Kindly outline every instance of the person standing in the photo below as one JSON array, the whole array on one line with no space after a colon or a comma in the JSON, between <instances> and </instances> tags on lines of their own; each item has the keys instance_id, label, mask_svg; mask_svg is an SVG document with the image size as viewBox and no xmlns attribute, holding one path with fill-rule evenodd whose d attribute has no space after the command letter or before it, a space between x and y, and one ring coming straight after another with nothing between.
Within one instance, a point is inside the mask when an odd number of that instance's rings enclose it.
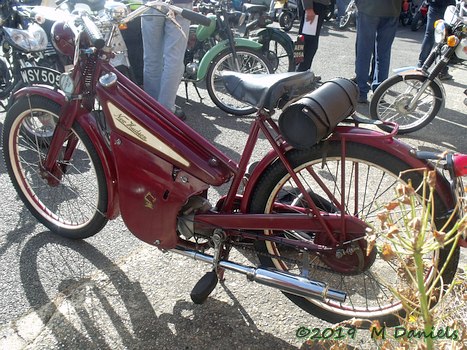
<instances>
[{"instance_id":1,"label":"person standing","mask_svg":"<svg viewBox=\"0 0 467 350\"><path fill-rule=\"evenodd\" d=\"M328 9L327 7L331 4L331 0L301 0L299 3L299 11L302 12L299 33L304 35L304 60L297 66L297 71L305 71L311 69L312 62L318 48L320 32L324 21L324 18ZM316 32L312 35L303 33L303 28L306 22L312 23L317 19Z\"/></svg>"},{"instance_id":2,"label":"person standing","mask_svg":"<svg viewBox=\"0 0 467 350\"><path fill-rule=\"evenodd\" d=\"M367 95L371 88L374 91L380 83L388 78L392 44L394 40L401 10L402 0L357 0L356 5L358 10L357 21L356 60L355 64L356 76L356 80L359 90L358 103L368 103ZM368 83L368 79L371 68L371 61L373 53L375 57L374 71L372 79L371 86Z\"/></svg>"},{"instance_id":3,"label":"person standing","mask_svg":"<svg viewBox=\"0 0 467 350\"><path fill-rule=\"evenodd\" d=\"M184 56L187 44L187 40L189 31L190 21L179 15L175 15L175 19L181 28L163 14L152 8L147 14L142 17L141 23L143 46L143 60L144 64L143 73L143 78L144 90L161 104L170 110L182 120L186 118L183 110L175 105L175 101L177 93L184 71ZM173 0L173 5L192 10L192 1L182 0Z\"/></svg>"},{"instance_id":4,"label":"person standing","mask_svg":"<svg viewBox=\"0 0 467 350\"><path fill-rule=\"evenodd\" d=\"M424 38L422 43L421 50L419 57L418 67L422 67L426 59L429 55L433 47L434 43L434 25L435 21L444 17L444 13L448 5L455 5L455 0L429 0L428 3L429 4L427 16L427 20ZM450 79L453 77L449 74L447 66L439 75L439 78L445 80Z\"/></svg>"}]
</instances>

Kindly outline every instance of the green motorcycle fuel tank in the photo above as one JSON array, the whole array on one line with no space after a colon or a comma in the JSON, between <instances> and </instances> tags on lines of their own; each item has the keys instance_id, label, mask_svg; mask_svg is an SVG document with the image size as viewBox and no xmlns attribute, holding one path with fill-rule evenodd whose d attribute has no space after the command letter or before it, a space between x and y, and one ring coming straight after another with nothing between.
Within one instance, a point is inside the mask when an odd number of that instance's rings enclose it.
<instances>
[{"instance_id":1,"label":"green motorcycle fuel tank","mask_svg":"<svg viewBox=\"0 0 467 350\"><path fill-rule=\"evenodd\" d=\"M208 17L211 21L210 25L208 26L201 25L197 25L196 33L196 37L199 41L203 41L207 39L212 36L216 29L216 15L212 14L209 14L205 17Z\"/></svg>"}]
</instances>

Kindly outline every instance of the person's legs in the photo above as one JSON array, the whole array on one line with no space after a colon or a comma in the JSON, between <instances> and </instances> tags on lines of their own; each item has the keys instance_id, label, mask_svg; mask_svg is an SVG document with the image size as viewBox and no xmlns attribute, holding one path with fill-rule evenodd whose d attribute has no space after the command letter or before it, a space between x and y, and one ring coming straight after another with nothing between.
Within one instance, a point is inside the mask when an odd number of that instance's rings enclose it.
<instances>
[{"instance_id":1,"label":"person's legs","mask_svg":"<svg viewBox=\"0 0 467 350\"><path fill-rule=\"evenodd\" d=\"M375 45L376 31L379 21L379 17L369 16L363 13L359 13L357 19L357 28L356 51L356 60L355 64L356 80L359 90L360 95L359 100L365 100L369 91L368 79L370 70L370 64Z\"/></svg>"},{"instance_id":2,"label":"person's legs","mask_svg":"<svg viewBox=\"0 0 467 350\"><path fill-rule=\"evenodd\" d=\"M380 22L377 29L376 40L375 63L375 70L371 87L373 91L386 79L388 78L391 55L391 50L398 24L398 17L385 17L380 19Z\"/></svg>"},{"instance_id":3,"label":"person's legs","mask_svg":"<svg viewBox=\"0 0 467 350\"><path fill-rule=\"evenodd\" d=\"M340 20L341 17L344 16L346 8L349 2L349 0L336 0L337 12L337 20Z\"/></svg>"},{"instance_id":4,"label":"person's legs","mask_svg":"<svg viewBox=\"0 0 467 350\"><path fill-rule=\"evenodd\" d=\"M305 71L310 69L315 55L317 51L319 43L320 32L324 21L324 16L326 9L325 5L315 4L314 7L315 12L318 17L318 22L317 26L316 35L304 35L304 60L297 66L297 71ZM305 15L302 16L305 17Z\"/></svg>"},{"instance_id":5,"label":"person's legs","mask_svg":"<svg viewBox=\"0 0 467 350\"><path fill-rule=\"evenodd\" d=\"M143 77L144 90L155 99L158 100L160 90L162 73L163 61L164 26L165 21L165 17L157 14L156 10L150 10L147 15L142 17L141 23L143 44Z\"/></svg>"},{"instance_id":6,"label":"person's legs","mask_svg":"<svg viewBox=\"0 0 467 350\"><path fill-rule=\"evenodd\" d=\"M421 48L421 53L420 51L418 66L421 67L433 48L434 40L434 24L436 20L443 18L444 14L444 8L438 8L433 6L429 6L427 16L427 21L425 33Z\"/></svg>"},{"instance_id":7,"label":"person's legs","mask_svg":"<svg viewBox=\"0 0 467 350\"><path fill-rule=\"evenodd\" d=\"M166 20L165 26L164 55L164 62L161 80L161 85L163 88L159 93L158 101L167 108L173 111L175 110L175 102L176 96L184 70L184 64L183 59L185 54L190 22L182 17L180 16L176 16L177 21L183 29L183 33L177 28L173 22ZM183 7L181 3L176 6Z\"/></svg>"}]
</instances>

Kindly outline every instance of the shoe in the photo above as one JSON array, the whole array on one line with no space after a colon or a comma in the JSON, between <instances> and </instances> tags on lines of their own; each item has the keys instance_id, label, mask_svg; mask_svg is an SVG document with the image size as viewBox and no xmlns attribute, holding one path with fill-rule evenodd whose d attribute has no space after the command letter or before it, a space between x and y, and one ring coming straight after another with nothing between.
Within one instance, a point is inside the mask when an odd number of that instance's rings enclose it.
<instances>
[{"instance_id":1,"label":"shoe","mask_svg":"<svg viewBox=\"0 0 467 350\"><path fill-rule=\"evenodd\" d=\"M360 95L359 96L357 102L363 104L367 104L369 103L367 97L368 96Z\"/></svg>"},{"instance_id":2,"label":"shoe","mask_svg":"<svg viewBox=\"0 0 467 350\"><path fill-rule=\"evenodd\" d=\"M442 80L449 80L453 79L453 76L447 72L445 73L440 73L438 76L439 79Z\"/></svg>"},{"instance_id":3,"label":"shoe","mask_svg":"<svg viewBox=\"0 0 467 350\"><path fill-rule=\"evenodd\" d=\"M175 110L174 113L179 119L183 121L186 120L186 115L183 110L179 106L175 106Z\"/></svg>"}]
</instances>

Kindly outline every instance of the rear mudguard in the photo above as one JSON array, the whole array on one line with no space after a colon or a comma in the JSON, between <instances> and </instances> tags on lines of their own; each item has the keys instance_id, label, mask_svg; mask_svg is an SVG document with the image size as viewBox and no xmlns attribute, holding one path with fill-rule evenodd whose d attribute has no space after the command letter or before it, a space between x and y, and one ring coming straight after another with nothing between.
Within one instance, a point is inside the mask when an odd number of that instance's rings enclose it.
<instances>
[{"instance_id":1,"label":"rear mudguard","mask_svg":"<svg viewBox=\"0 0 467 350\"><path fill-rule=\"evenodd\" d=\"M200 62L197 74L197 80L200 81L204 79L206 75L210 65L214 58L224 50L229 47L229 43L226 39L213 47L204 55ZM243 47L254 49L261 50L262 44L258 43L258 42L243 38L234 38L236 49Z\"/></svg>"},{"instance_id":2,"label":"rear mudguard","mask_svg":"<svg viewBox=\"0 0 467 350\"><path fill-rule=\"evenodd\" d=\"M345 139L348 142L353 142L365 145L372 148L380 149L396 157L401 159L408 164L410 168L415 169L430 167L427 161L418 159L411 155L412 148L396 139L378 131L349 126L338 126L330 138L330 140L341 140ZM271 151L255 166L246 185L240 206L241 212L248 212L253 191L262 175L268 166L278 159L275 152ZM454 208L455 204L455 199L450 188L449 184L445 178L440 176L437 191L447 208ZM287 152L291 150L292 146L284 146L283 149Z\"/></svg>"},{"instance_id":3,"label":"rear mudguard","mask_svg":"<svg viewBox=\"0 0 467 350\"><path fill-rule=\"evenodd\" d=\"M404 67L393 70L396 74L403 77L411 75L416 75L426 77L428 77L427 73L421 70L422 69L418 69L415 67L412 66L408 67ZM442 100L444 106L445 98L445 91L444 86L441 81L437 76L433 81L439 87L442 94Z\"/></svg>"},{"instance_id":4,"label":"rear mudguard","mask_svg":"<svg viewBox=\"0 0 467 350\"><path fill-rule=\"evenodd\" d=\"M276 37L278 42L282 44L287 51L293 55L294 46L293 42L288 34L282 30L278 28L273 28L268 27L255 31L255 37L258 37L258 41L262 44L266 41L270 40L274 37Z\"/></svg>"},{"instance_id":5,"label":"rear mudguard","mask_svg":"<svg viewBox=\"0 0 467 350\"><path fill-rule=\"evenodd\" d=\"M114 219L119 216L120 212L119 205L119 201L117 189L117 181L116 170L112 161L112 157L110 149L105 141L105 137L97 124L95 117L90 112L77 117L76 121L83 129L89 137L98 154L104 170L108 192L108 206L105 214L108 219ZM44 97L53 101L60 105L64 105L66 101L65 96L60 92L48 88L32 86L34 87L26 87L18 91L12 95L12 99L15 99L26 96L36 95Z\"/></svg>"}]
</instances>

